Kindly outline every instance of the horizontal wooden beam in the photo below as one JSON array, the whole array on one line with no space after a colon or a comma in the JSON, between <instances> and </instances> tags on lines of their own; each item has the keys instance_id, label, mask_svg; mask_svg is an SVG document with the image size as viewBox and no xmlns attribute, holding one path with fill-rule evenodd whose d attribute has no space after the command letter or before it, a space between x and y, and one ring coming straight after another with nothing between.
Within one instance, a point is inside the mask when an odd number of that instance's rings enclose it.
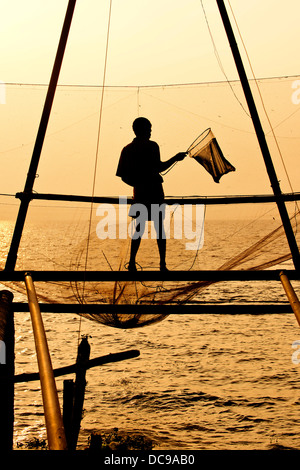
<instances>
[{"instance_id":1,"label":"horizontal wooden beam","mask_svg":"<svg viewBox=\"0 0 300 470\"><path fill-rule=\"evenodd\" d=\"M83 314L99 314L104 313L108 314L117 313L121 314L124 313L154 314L154 313L167 315L174 314L228 314L233 315L246 314L250 315L273 314L282 314L293 313L290 304L288 303L246 303L242 304L218 303L176 304L92 304L77 304L71 303L67 304L59 303L51 304L43 303L39 303L40 310L44 313L60 313ZM14 302L13 305L14 312L25 312L29 311L27 303L18 302Z\"/></svg>"},{"instance_id":2,"label":"horizontal wooden beam","mask_svg":"<svg viewBox=\"0 0 300 470\"><path fill-rule=\"evenodd\" d=\"M134 358L139 357L140 353L138 350L130 350L119 353L114 353L88 360L86 367L87 370L91 368L103 365L110 363L117 362ZM37 372L35 373L24 373L15 375L14 380L15 383L26 382L28 381L39 380L39 373ZM60 367L53 370L54 377L57 377L65 375L76 372L77 364L72 364L72 365Z\"/></svg>"},{"instance_id":3,"label":"horizontal wooden beam","mask_svg":"<svg viewBox=\"0 0 300 470\"><path fill-rule=\"evenodd\" d=\"M171 271L165 272L144 270L135 272L121 271L58 271L54 270L42 271L29 271L34 281L49 282L87 282L116 281L192 281L211 281L215 282L226 281L280 281L280 276L282 270L263 270L259 271L253 270L219 270L215 271L211 270L197 271ZM14 271L4 270L0 272L0 282L16 282L23 281L27 271ZM300 280L300 272L295 270L284 270L290 280Z\"/></svg>"},{"instance_id":4,"label":"horizontal wooden beam","mask_svg":"<svg viewBox=\"0 0 300 470\"><path fill-rule=\"evenodd\" d=\"M187 204L199 204L212 205L227 204L272 203L276 202L274 195L234 195L232 196L213 196L203 197L205 196L181 197L177 196L165 198L165 202L170 205L174 204L178 204L182 205ZM21 192L16 194L16 198L22 199L27 197L31 200L67 201L72 202L100 203L121 204L125 204L124 197L123 199L118 196L93 196L67 195L59 194L39 193L25 194ZM293 201L300 200L300 193L287 193L282 195L282 199L285 201ZM128 197L125 203L132 204L132 198Z\"/></svg>"}]
</instances>

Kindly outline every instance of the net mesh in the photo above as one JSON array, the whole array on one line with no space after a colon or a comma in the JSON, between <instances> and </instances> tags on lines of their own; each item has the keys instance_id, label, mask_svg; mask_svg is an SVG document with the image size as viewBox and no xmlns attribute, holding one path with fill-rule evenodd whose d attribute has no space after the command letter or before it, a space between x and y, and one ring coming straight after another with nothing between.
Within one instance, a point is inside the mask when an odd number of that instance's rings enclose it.
<instances>
[{"instance_id":1,"label":"net mesh","mask_svg":"<svg viewBox=\"0 0 300 470\"><path fill-rule=\"evenodd\" d=\"M167 261L169 269L183 270L208 269L223 270L246 269L266 269L276 266L291 266L291 257L284 230L276 215L276 207L265 211L261 208L262 220L258 215L255 221L247 220L233 220L221 222L215 218L216 208L208 207L205 222L205 242L200 250L191 251L185 250L185 240L170 238L167 242ZM90 305L128 305L128 313L93 313L81 313L83 317L98 323L119 328L133 328L151 324L163 320L167 315L162 313L148 314L130 313L130 305L159 305L168 304L182 304L193 302L217 301L219 296L222 301L233 302L236 298L235 290L224 297L224 286L210 293L210 289L219 282L208 281L178 282L169 281L63 282L41 282L35 281L39 301L47 303L70 303ZM48 223L48 233L49 241L54 235L57 241L52 245L41 239L45 227L29 223L22 240L17 269L59 269L75 271L93 270L124 271L129 258L130 240L110 239L100 240L95 233L87 237L79 229L67 240L68 227L64 224L59 228L53 221L52 231ZM149 237L142 242L138 259L139 269L157 270L159 265L158 251L155 240ZM21 294L25 294L24 283L7 283L8 287ZM298 239L297 226L300 212L296 212L291 218L292 225ZM240 214L241 208L237 204L234 209L236 214ZM148 236L152 229L148 226ZM82 221L82 228L87 224ZM47 248L42 252L41 246Z\"/></svg>"},{"instance_id":2,"label":"net mesh","mask_svg":"<svg viewBox=\"0 0 300 470\"><path fill-rule=\"evenodd\" d=\"M213 179L217 183L219 183L221 177L226 174L232 171L235 171L235 167L228 162L225 158L221 149L211 129L206 129L197 139L188 149L189 156L193 158L207 170L211 175Z\"/></svg>"}]
</instances>

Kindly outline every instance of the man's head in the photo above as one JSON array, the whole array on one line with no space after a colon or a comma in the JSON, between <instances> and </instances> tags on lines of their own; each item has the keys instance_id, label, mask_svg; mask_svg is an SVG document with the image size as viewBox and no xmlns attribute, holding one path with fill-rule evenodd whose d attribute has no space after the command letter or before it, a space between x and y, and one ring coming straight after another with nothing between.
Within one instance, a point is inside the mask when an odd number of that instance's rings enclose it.
<instances>
[{"instance_id":1,"label":"man's head","mask_svg":"<svg viewBox=\"0 0 300 470\"><path fill-rule=\"evenodd\" d=\"M151 123L148 119L143 117L138 117L133 123L133 130L136 136L138 137L147 138L149 139L151 135L151 130L152 126Z\"/></svg>"}]
</instances>

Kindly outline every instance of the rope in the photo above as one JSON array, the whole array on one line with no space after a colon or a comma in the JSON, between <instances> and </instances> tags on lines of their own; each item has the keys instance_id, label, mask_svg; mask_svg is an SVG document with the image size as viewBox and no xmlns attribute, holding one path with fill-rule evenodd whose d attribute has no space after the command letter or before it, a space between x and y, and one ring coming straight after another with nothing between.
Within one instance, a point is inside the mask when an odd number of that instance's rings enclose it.
<instances>
[{"instance_id":1,"label":"rope","mask_svg":"<svg viewBox=\"0 0 300 470\"><path fill-rule=\"evenodd\" d=\"M102 118L105 87L108 54L109 40L112 6L112 0L110 0L109 5L109 9L108 20L106 41L105 56L103 75L102 84L102 89L100 105L99 117L97 138L97 142L95 156L94 172L92 186L92 200L90 206L90 211L88 229L87 245L86 249L85 266L85 272L87 268L89 250L91 231L92 216L93 206L93 199L95 195L95 190L97 171L99 157L99 153L101 130ZM84 302L85 279L83 282L82 298L82 302ZM81 321L79 325L78 339L79 341L81 326Z\"/></svg>"},{"instance_id":2,"label":"rope","mask_svg":"<svg viewBox=\"0 0 300 470\"><path fill-rule=\"evenodd\" d=\"M134 89L140 88L138 89L173 87L181 87L185 86L190 87L190 86L207 85L227 83L228 79L224 80L216 80L197 82L173 83L167 83L144 85L105 85L105 88L110 89L127 89L125 88ZM48 83L39 83L17 82L6 82L6 86L15 86L38 87L48 87ZM102 85L76 84L58 84L56 88L98 88ZM259 77L259 80L263 80L284 79L288 78L295 79L299 78L299 74L294 75L280 75L278 76L274 75L267 77ZM239 79L233 79L229 82L239 82Z\"/></svg>"},{"instance_id":3,"label":"rope","mask_svg":"<svg viewBox=\"0 0 300 470\"><path fill-rule=\"evenodd\" d=\"M141 108L140 101L140 87L137 87L137 93L136 91L137 95L137 116L140 117L140 106Z\"/></svg>"},{"instance_id":4,"label":"rope","mask_svg":"<svg viewBox=\"0 0 300 470\"><path fill-rule=\"evenodd\" d=\"M230 87L230 88L236 99L248 117L250 117L249 113L248 112L243 105L236 94L233 88L229 79L228 78L224 68L220 57L214 40L208 20L205 9L203 4L203 0L200 0L204 15L208 29L209 34L214 48L214 52L217 59L218 64L222 72L226 79L226 81Z\"/></svg>"}]
</instances>

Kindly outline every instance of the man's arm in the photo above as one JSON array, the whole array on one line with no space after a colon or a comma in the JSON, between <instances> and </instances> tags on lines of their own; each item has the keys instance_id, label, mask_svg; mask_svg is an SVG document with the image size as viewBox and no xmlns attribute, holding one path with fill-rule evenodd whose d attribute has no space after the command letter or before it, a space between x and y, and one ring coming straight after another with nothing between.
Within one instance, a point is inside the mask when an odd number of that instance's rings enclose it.
<instances>
[{"instance_id":1,"label":"man's arm","mask_svg":"<svg viewBox=\"0 0 300 470\"><path fill-rule=\"evenodd\" d=\"M160 165L159 172L161 172L165 171L171 166L178 161L180 161L184 159L186 157L187 153L185 152L180 152L173 157L166 161L162 162L160 162Z\"/></svg>"}]
</instances>

